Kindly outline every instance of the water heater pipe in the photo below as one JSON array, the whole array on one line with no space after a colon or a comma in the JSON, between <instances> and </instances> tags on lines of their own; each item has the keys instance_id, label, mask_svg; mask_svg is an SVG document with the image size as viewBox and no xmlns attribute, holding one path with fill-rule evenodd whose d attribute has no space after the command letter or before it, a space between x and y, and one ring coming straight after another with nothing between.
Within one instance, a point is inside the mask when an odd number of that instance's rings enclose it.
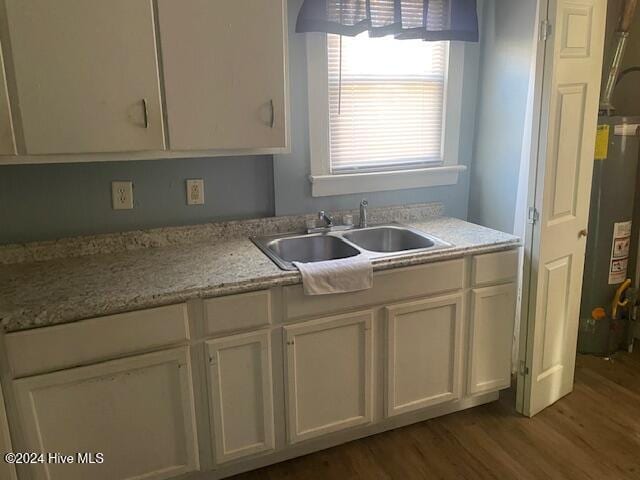
<instances>
[{"instance_id":1,"label":"water heater pipe","mask_svg":"<svg viewBox=\"0 0 640 480\"><path fill-rule=\"evenodd\" d=\"M611 100L618 78L629 36L629 31L637 8L638 0L625 0L622 13L615 34L617 39L615 52L611 62L609 73L602 96L600 104L600 110L610 114L614 109Z\"/></svg>"}]
</instances>

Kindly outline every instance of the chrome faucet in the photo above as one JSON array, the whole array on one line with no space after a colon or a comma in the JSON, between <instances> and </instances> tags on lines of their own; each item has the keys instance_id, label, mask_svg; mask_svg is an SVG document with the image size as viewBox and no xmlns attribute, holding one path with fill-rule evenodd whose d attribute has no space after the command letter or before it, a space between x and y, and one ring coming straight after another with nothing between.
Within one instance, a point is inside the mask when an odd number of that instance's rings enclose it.
<instances>
[{"instance_id":1,"label":"chrome faucet","mask_svg":"<svg viewBox=\"0 0 640 480\"><path fill-rule=\"evenodd\" d=\"M318 214L318 219L322 222L324 222L324 227L329 228L333 226L333 217L324 211L320 211Z\"/></svg>"},{"instance_id":2,"label":"chrome faucet","mask_svg":"<svg viewBox=\"0 0 640 480\"><path fill-rule=\"evenodd\" d=\"M365 199L363 199L360 204L360 213L359 224L359 228L366 228L367 226L367 213L368 201Z\"/></svg>"}]
</instances>

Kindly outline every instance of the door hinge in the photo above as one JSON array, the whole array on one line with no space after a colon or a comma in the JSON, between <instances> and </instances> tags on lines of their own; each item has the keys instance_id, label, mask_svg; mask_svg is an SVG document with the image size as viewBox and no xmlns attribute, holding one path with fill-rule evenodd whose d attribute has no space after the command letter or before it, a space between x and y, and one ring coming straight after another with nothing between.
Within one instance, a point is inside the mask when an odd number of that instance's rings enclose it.
<instances>
[{"instance_id":1,"label":"door hinge","mask_svg":"<svg viewBox=\"0 0 640 480\"><path fill-rule=\"evenodd\" d=\"M551 36L552 32L552 26L548 19L547 21L546 19L541 22L540 27L540 40L542 41L546 41Z\"/></svg>"},{"instance_id":2,"label":"door hinge","mask_svg":"<svg viewBox=\"0 0 640 480\"><path fill-rule=\"evenodd\" d=\"M532 224L532 225L537 223L539 219L539 214L538 210L534 207L529 207L528 212L528 223Z\"/></svg>"},{"instance_id":3,"label":"door hinge","mask_svg":"<svg viewBox=\"0 0 640 480\"><path fill-rule=\"evenodd\" d=\"M521 360L519 364L519 374L523 376L529 375L529 367L527 367L524 360Z\"/></svg>"}]
</instances>

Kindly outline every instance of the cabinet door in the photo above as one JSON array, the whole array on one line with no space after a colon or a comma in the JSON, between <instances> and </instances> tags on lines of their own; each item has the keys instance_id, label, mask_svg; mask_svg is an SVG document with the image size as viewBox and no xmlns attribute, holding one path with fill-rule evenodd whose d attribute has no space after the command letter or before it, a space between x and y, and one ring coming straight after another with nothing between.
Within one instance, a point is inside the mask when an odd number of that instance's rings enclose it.
<instances>
[{"instance_id":1,"label":"cabinet door","mask_svg":"<svg viewBox=\"0 0 640 480\"><path fill-rule=\"evenodd\" d=\"M371 311L365 311L331 317L297 325L284 327L287 364L288 433L289 441L293 443L370 422L372 417L373 330L372 332L373 315Z\"/></svg>"},{"instance_id":2,"label":"cabinet door","mask_svg":"<svg viewBox=\"0 0 640 480\"><path fill-rule=\"evenodd\" d=\"M285 58L286 24L286 2L282 0L158 0L161 46L165 85L170 146L171 150L250 149L286 146L286 106L285 99L286 81Z\"/></svg>"},{"instance_id":3,"label":"cabinet door","mask_svg":"<svg viewBox=\"0 0 640 480\"><path fill-rule=\"evenodd\" d=\"M271 349L270 332L265 330L259 332L222 338L207 342L211 393L211 406L213 421L213 441L215 446L216 462L220 463L241 457L274 449L274 420Z\"/></svg>"},{"instance_id":4,"label":"cabinet door","mask_svg":"<svg viewBox=\"0 0 640 480\"><path fill-rule=\"evenodd\" d=\"M49 154L148 150L162 150L164 146L152 0L6 0L6 5L18 99L26 150L30 154Z\"/></svg>"},{"instance_id":5,"label":"cabinet door","mask_svg":"<svg viewBox=\"0 0 640 480\"><path fill-rule=\"evenodd\" d=\"M388 329L387 352L386 415L392 416L420 409L459 398L462 336L462 294L402 304L387 308Z\"/></svg>"},{"instance_id":6,"label":"cabinet door","mask_svg":"<svg viewBox=\"0 0 640 480\"><path fill-rule=\"evenodd\" d=\"M509 388L511 382L512 346L515 315L516 293L516 283L502 285L476 289L472 290L472 307L470 335L469 393L473 394L505 388Z\"/></svg>"},{"instance_id":7,"label":"cabinet door","mask_svg":"<svg viewBox=\"0 0 640 480\"><path fill-rule=\"evenodd\" d=\"M39 464L31 466L33 479L76 480L166 479L198 468L192 386L188 349L184 347L145 355L18 380L14 382L25 441L24 450L35 452L59 452L68 456L83 452L103 453L103 464Z\"/></svg>"},{"instance_id":8,"label":"cabinet door","mask_svg":"<svg viewBox=\"0 0 640 480\"><path fill-rule=\"evenodd\" d=\"M15 451L12 447L9 432L2 390L0 388L0 479L16 480L16 472L14 466L4 461L4 454Z\"/></svg>"}]
</instances>

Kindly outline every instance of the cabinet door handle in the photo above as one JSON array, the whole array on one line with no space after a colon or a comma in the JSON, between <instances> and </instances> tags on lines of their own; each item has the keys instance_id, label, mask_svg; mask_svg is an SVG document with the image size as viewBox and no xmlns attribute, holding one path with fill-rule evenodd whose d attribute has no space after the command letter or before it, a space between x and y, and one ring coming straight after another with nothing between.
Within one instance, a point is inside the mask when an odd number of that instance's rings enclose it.
<instances>
[{"instance_id":1,"label":"cabinet door handle","mask_svg":"<svg viewBox=\"0 0 640 480\"><path fill-rule=\"evenodd\" d=\"M275 119L275 112L273 99L270 99L270 108L271 112L270 123L270 128L274 129Z\"/></svg>"},{"instance_id":2,"label":"cabinet door handle","mask_svg":"<svg viewBox=\"0 0 640 480\"><path fill-rule=\"evenodd\" d=\"M142 101L143 108L144 124L144 128L147 129L149 128L149 123L148 106L146 98L143 98Z\"/></svg>"}]
</instances>

